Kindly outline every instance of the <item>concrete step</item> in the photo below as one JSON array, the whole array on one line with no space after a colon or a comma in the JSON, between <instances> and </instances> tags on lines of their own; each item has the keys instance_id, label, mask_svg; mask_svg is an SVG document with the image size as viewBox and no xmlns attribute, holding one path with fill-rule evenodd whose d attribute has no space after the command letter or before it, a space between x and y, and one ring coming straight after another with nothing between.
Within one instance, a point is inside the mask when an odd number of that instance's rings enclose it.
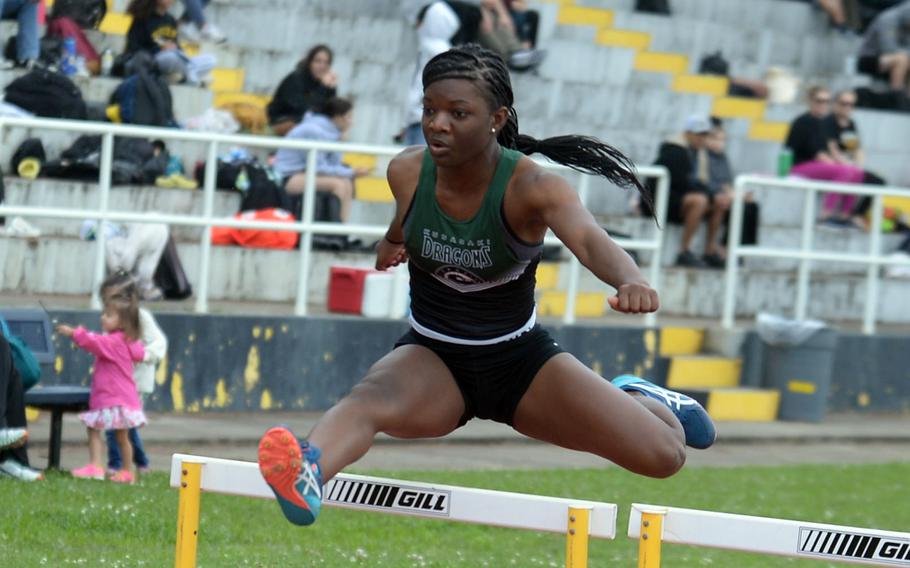
<instances>
[{"instance_id":1,"label":"concrete step","mask_svg":"<svg viewBox=\"0 0 910 568\"><path fill-rule=\"evenodd\" d=\"M683 355L695 355L701 352L704 344L705 336L705 330L697 328L677 327L660 327L659 344L659 355L666 358Z\"/></svg>"},{"instance_id":2,"label":"concrete step","mask_svg":"<svg viewBox=\"0 0 910 568\"><path fill-rule=\"evenodd\" d=\"M776 421L780 403L780 392L771 389L735 388L713 388L711 389L682 389L680 392L698 401L705 408L712 419L719 422L734 421L769 422Z\"/></svg>"},{"instance_id":3,"label":"concrete step","mask_svg":"<svg viewBox=\"0 0 910 568\"><path fill-rule=\"evenodd\" d=\"M671 358L667 381L667 387L674 390L710 388L730 388L737 387L739 383L742 364L742 360L706 355L676 355Z\"/></svg>"}]
</instances>

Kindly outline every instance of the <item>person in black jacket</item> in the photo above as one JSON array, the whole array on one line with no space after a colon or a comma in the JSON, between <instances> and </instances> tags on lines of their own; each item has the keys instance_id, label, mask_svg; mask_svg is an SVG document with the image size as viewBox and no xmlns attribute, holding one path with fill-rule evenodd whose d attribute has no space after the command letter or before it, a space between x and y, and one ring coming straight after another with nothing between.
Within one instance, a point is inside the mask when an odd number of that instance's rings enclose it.
<instances>
[{"instance_id":1,"label":"person in black jacket","mask_svg":"<svg viewBox=\"0 0 910 568\"><path fill-rule=\"evenodd\" d=\"M127 35L126 54L130 56L143 52L147 53L153 57L160 73L174 82L187 82L193 84L205 84L209 79L209 74L216 64L216 58L210 54L201 54L191 57L183 52L178 39L178 25L176 20L168 11L176 0L132 0L126 9L133 19Z\"/></svg>"},{"instance_id":2,"label":"person in black jacket","mask_svg":"<svg viewBox=\"0 0 910 568\"><path fill-rule=\"evenodd\" d=\"M279 85L272 100L268 105L267 110L270 125L274 134L282 137L301 121L307 110L321 107L330 99L336 96L337 76L332 69L333 53L328 46L320 44L311 48L307 54L298 64L294 71L287 75Z\"/></svg>"}]
</instances>

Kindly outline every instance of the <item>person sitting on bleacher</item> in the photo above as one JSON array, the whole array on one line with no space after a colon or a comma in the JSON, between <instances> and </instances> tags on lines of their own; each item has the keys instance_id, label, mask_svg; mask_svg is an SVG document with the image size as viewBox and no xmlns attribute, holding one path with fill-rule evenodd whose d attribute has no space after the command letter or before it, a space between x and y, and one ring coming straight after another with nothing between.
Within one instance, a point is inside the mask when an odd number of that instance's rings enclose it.
<instances>
[{"instance_id":1,"label":"person sitting on bleacher","mask_svg":"<svg viewBox=\"0 0 910 568\"><path fill-rule=\"evenodd\" d=\"M677 266L702 268L708 266L723 267L724 259L716 252L716 242L708 241L704 257L700 258L690 251L691 242L701 222L715 207L707 176L707 157L703 150L712 125L708 118L700 115L691 115L686 120L684 133L670 138L661 144L655 164L666 167L669 172L670 184L667 218L669 222L683 225L682 240L676 262ZM641 213L650 216L650 208L644 203L640 203Z\"/></svg>"},{"instance_id":2,"label":"person sitting on bleacher","mask_svg":"<svg viewBox=\"0 0 910 568\"><path fill-rule=\"evenodd\" d=\"M886 181L875 173L864 169L864 154L858 128L852 117L852 113L856 105L857 99L856 93L851 90L845 90L835 94L833 112L824 119L824 125L829 153L837 162L850 164L863 169L864 175L863 184L886 185ZM871 198L863 195L852 212L851 221L855 226L864 229L868 228L867 214L871 204Z\"/></svg>"},{"instance_id":3,"label":"person sitting on bleacher","mask_svg":"<svg viewBox=\"0 0 910 568\"><path fill-rule=\"evenodd\" d=\"M704 152L706 152L708 165L708 185L712 195L713 210L709 219L709 224L707 248L710 255L716 257L709 265L715 268L724 267L715 260L725 260L726 255L725 246L727 239L726 234L717 242L718 230L722 223L729 230L730 209L732 205L734 174L726 153L727 136L722 121L713 117L711 119L712 127L707 137ZM742 230L740 244L745 245L755 245L758 240L759 206L754 200L752 192L748 192L744 197Z\"/></svg>"},{"instance_id":4,"label":"person sitting on bleacher","mask_svg":"<svg viewBox=\"0 0 910 568\"><path fill-rule=\"evenodd\" d=\"M186 10L180 20L180 24L179 33L181 38L190 43L198 44L200 41L205 40L217 43L222 43L226 41L226 37L215 24L207 20L204 11L210 0L182 0Z\"/></svg>"},{"instance_id":5,"label":"person sitting on bleacher","mask_svg":"<svg viewBox=\"0 0 910 568\"><path fill-rule=\"evenodd\" d=\"M210 74L216 63L216 58L210 54L201 54L191 57L184 53L179 43L177 21L168 11L175 0L131 0L126 11L134 18L127 34L126 52L130 58L138 53L145 52L153 57L160 73L174 83L186 82L195 85L203 85L210 81Z\"/></svg>"},{"instance_id":6,"label":"person sitting on bleacher","mask_svg":"<svg viewBox=\"0 0 910 568\"><path fill-rule=\"evenodd\" d=\"M18 33L16 37L16 53L14 61L4 62L0 68L9 68L15 66L29 68L38 60L40 50L39 43L38 0L0 0L0 18L5 19L18 19ZM0 46L5 45L5 39L0 36Z\"/></svg>"},{"instance_id":7,"label":"person sitting on bleacher","mask_svg":"<svg viewBox=\"0 0 910 568\"><path fill-rule=\"evenodd\" d=\"M0 477L10 477L25 481L34 481L43 479L43 475L40 471L30 468L25 444L28 437L25 411L24 390L21 377L14 366L10 344L2 333L0 333Z\"/></svg>"},{"instance_id":8,"label":"person sitting on bleacher","mask_svg":"<svg viewBox=\"0 0 910 568\"><path fill-rule=\"evenodd\" d=\"M857 70L862 73L887 80L892 91L903 93L904 107L910 95L908 80L910 76L910 1L906 1L877 15L865 32L857 63Z\"/></svg>"},{"instance_id":9,"label":"person sitting on bleacher","mask_svg":"<svg viewBox=\"0 0 910 568\"><path fill-rule=\"evenodd\" d=\"M320 44L311 48L304 58L298 63L295 69L282 80L267 108L269 123L274 135L283 136L300 123L304 115L308 110L322 106L326 101L336 95L337 75L332 69L333 51L326 45Z\"/></svg>"},{"instance_id":10,"label":"person sitting on bleacher","mask_svg":"<svg viewBox=\"0 0 910 568\"><path fill-rule=\"evenodd\" d=\"M808 90L809 110L796 118L791 124L785 144L793 154L793 166L789 172L793 175L810 179L846 183L863 183L864 171L852 164L839 162L830 155L824 119L829 113L831 98L830 92L825 87L815 86ZM853 195L838 193L827 193L824 197L820 221L842 223L846 222L857 198Z\"/></svg>"},{"instance_id":11,"label":"person sitting on bleacher","mask_svg":"<svg viewBox=\"0 0 910 568\"><path fill-rule=\"evenodd\" d=\"M322 107L306 113L302 122L287 134L285 138L336 142L344 139L353 122L353 104L344 98L330 98ZM354 191L354 179L368 174L369 170L365 168L352 168L342 163L341 152L318 151L317 156L316 187L318 191L330 192L339 198L341 205L340 216L342 222L346 222L350 214ZM306 168L308 151L282 148L276 153L274 167L283 180L283 187L289 195L302 195L306 188ZM301 211L291 211L299 218Z\"/></svg>"}]
</instances>

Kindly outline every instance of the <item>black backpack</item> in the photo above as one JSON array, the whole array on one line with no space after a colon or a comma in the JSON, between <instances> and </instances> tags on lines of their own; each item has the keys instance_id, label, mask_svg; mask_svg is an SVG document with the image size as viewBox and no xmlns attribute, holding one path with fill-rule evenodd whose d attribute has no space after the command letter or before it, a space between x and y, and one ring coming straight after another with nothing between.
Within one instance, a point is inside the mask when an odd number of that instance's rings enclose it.
<instances>
[{"instance_id":1,"label":"black backpack","mask_svg":"<svg viewBox=\"0 0 910 568\"><path fill-rule=\"evenodd\" d=\"M669 0L637 0L635 6L635 11L667 15L671 15L671 11L669 3Z\"/></svg>"},{"instance_id":2,"label":"black backpack","mask_svg":"<svg viewBox=\"0 0 910 568\"><path fill-rule=\"evenodd\" d=\"M71 18L83 28L89 28L93 29L98 28L105 16L107 11L107 4L105 0L56 0L50 15L50 19L61 17Z\"/></svg>"},{"instance_id":3,"label":"black backpack","mask_svg":"<svg viewBox=\"0 0 910 568\"><path fill-rule=\"evenodd\" d=\"M698 72L701 74L727 76L729 71L729 64L720 51L718 51L705 56L701 59Z\"/></svg>"},{"instance_id":4,"label":"black backpack","mask_svg":"<svg viewBox=\"0 0 910 568\"><path fill-rule=\"evenodd\" d=\"M187 278L173 238L169 237L153 278L154 283L161 289L165 297L169 299L185 299L192 295L192 287Z\"/></svg>"},{"instance_id":5,"label":"black backpack","mask_svg":"<svg viewBox=\"0 0 910 568\"><path fill-rule=\"evenodd\" d=\"M176 126L176 122L174 118L172 96L167 82L161 77L145 70L141 70L126 79L119 85L111 96L110 103L119 105L121 121L125 124L171 127Z\"/></svg>"},{"instance_id":6,"label":"black backpack","mask_svg":"<svg viewBox=\"0 0 910 568\"><path fill-rule=\"evenodd\" d=\"M32 158L36 159L43 165L46 161L46 153L41 139L37 138L28 138L20 144L11 158L10 167L11 172L18 172L19 163L28 158Z\"/></svg>"},{"instance_id":7,"label":"black backpack","mask_svg":"<svg viewBox=\"0 0 910 568\"><path fill-rule=\"evenodd\" d=\"M5 102L15 105L40 117L85 120L87 113L87 108L80 89L68 78L62 74L43 69L35 69L11 82L5 89Z\"/></svg>"}]
</instances>

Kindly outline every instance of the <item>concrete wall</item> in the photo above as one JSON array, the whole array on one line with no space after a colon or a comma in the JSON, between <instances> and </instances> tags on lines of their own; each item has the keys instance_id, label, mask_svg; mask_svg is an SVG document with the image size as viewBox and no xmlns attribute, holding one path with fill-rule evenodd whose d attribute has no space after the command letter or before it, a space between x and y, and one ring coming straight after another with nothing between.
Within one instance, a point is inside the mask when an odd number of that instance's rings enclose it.
<instances>
[{"instance_id":1,"label":"concrete wall","mask_svg":"<svg viewBox=\"0 0 910 568\"><path fill-rule=\"evenodd\" d=\"M181 314L159 314L156 318L169 339L168 358L159 368L156 390L147 404L147 409L159 411L269 410L286 409L325 410L349 391L363 376L372 364L393 348L394 343L408 328L405 321L371 320L349 317L301 318L196 316ZM601 374L610 377L626 372L649 373L655 363L656 331L632 328L595 328L571 327L550 330L562 346ZM43 377L43 384L90 384L92 357L64 338L55 337L57 356L54 375ZM53 319L98 330L99 326L97 312L52 312Z\"/></svg>"},{"instance_id":2,"label":"concrete wall","mask_svg":"<svg viewBox=\"0 0 910 568\"><path fill-rule=\"evenodd\" d=\"M263 411L284 409L325 410L343 397L377 360L387 353L408 327L405 321L369 320L351 317L296 318L203 316L180 314L161 314L156 317L170 340L169 352L156 377L157 389L146 404L149 410L191 412L240 410ZM910 412L910 353L906 349L908 336L865 336L841 334L836 349L828 410L867 412L891 411ZM623 373L633 373L664 382L668 360L657 356L657 331L631 327L600 327L579 325L570 327L556 326L548 328L561 346L602 376L610 378ZM57 356L54 373L44 376L43 384L90 384L92 356L75 348L70 341L55 337ZM753 332L744 345L744 385L761 386L761 380L749 374L761 373L763 352ZM98 328L98 313L82 311L54 311L51 316L62 322Z\"/></svg>"}]
</instances>

